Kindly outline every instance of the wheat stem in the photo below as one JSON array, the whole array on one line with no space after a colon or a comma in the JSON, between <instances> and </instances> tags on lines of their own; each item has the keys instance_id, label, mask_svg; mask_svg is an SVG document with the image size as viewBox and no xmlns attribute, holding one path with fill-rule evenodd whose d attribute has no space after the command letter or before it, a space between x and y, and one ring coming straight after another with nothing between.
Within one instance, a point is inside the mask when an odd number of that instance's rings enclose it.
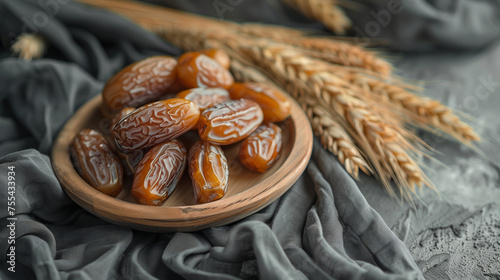
<instances>
[{"instance_id":1,"label":"wheat stem","mask_svg":"<svg viewBox=\"0 0 500 280\"><path fill-rule=\"evenodd\" d=\"M321 38L302 38L287 42L307 50L307 55L316 58L321 59L336 64L347 66L353 66L369 70L375 73L379 73L385 76L389 76L392 72L392 64L380 58L376 53L350 43L336 41L331 39Z\"/></svg>"}]
</instances>

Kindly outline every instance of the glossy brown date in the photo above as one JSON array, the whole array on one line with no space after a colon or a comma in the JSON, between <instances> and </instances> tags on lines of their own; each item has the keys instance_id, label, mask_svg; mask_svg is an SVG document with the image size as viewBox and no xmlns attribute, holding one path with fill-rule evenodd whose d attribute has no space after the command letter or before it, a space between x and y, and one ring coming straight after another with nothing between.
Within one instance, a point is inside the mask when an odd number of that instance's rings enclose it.
<instances>
[{"instance_id":1,"label":"glossy brown date","mask_svg":"<svg viewBox=\"0 0 500 280\"><path fill-rule=\"evenodd\" d=\"M123 69L110 79L106 84L102 92L104 104L113 112L117 112L126 107L138 107L156 100L161 96L169 92L170 88L174 86L177 79L177 73L176 68L177 62L174 58L167 56L154 56L132 64Z\"/></svg>"},{"instance_id":2,"label":"glossy brown date","mask_svg":"<svg viewBox=\"0 0 500 280\"><path fill-rule=\"evenodd\" d=\"M177 94L177 98L183 98L191 101L197 105L201 112L209 108L219 104L230 100L231 99L229 95L228 91L222 88L196 88L192 89L188 89Z\"/></svg>"},{"instance_id":3,"label":"glossy brown date","mask_svg":"<svg viewBox=\"0 0 500 280\"><path fill-rule=\"evenodd\" d=\"M282 149L282 132L279 126L272 123L265 123L258 127L249 137L242 141L239 154L240 162L247 168L254 171L263 173L271 167L277 159Z\"/></svg>"},{"instance_id":4,"label":"glossy brown date","mask_svg":"<svg viewBox=\"0 0 500 280\"><path fill-rule=\"evenodd\" d=\"M123 118L131 113L136 109L131 107L126 107L119 111L113 118L111 122L111 128L112 128Z\"/></svg>"},{"instance_id":5,"label":"glossy brown date","mask_svg":"<svg viewBox=\"0 0 500 280\"><path fill-rule=\"evenodd\" d=\"M194 196L197 203L205 203L217 200L221 198L225 195L228 183L228 176L229 174L228 163L223 151L220 146L204 141L200 140L191 148L189 154L188 171L191 178Z\"/></svg>"},{"instance_id":6,"label":"glossy brown date","mask_svg":"<svg viewBox=\"0 0 500 280\"><path fill-rule=\"evenodd\" d=\"M230 66L230 58L227 54L227 53L220 49L206 49L199 52L213 59L223 67L228 70Z\"/></svg>"},{"instance_id":7,"label":"glossy brown date","mask_svg":"<svg viewBox=\"0 0 500 280\"><path fill-rule=\"evenodd\" d=\"M162 101L158 101L139 108L118 122L113 130L113 135L118 148L125 151L139 150L159 144L169 140L174 139L193 128L197 123L200 115L200 111L194 103L185 99L173 98Z\"/></svg>"},{"instance_id":8,"label":"glossy brown date","mask_svg":"<svg viewBox=\"0 0 500 280\"><path fill-rule=\"evenodd\" d=\"M184 171L186 164L186 150L183 144L177 140L172 140L167 142L154 146L144 157L140 162L137 167L132 186L131 193L135 200L141 204L158 206L162 204L175 189Z\"/></svg>"},{"instance_id":9,"label":"glossy brown date","mask_svg":"<svg viewBox=\"0 0 500 280\"><path fill-rule=\"evenodd\" d=\"M206 110L201 114L198 125L198 131L201 139L215 144L224 145L232 144L245 138L253 132L263 121L263 114L261 109L258 104L253 101L245 99L238 99L225 102L210 108Z\"/></svg>"},{"instance_id":10,"label":"glossy brown date","mask_svg":"<svg viewBox=\"0 0 500 280\"><path fill-rule=\"evenodd\" d=\"M264 122L277 122L282 121L290 115L291 110L290 103L285 94L271 87L255 83L247 82L245 83L235 83L228 89L232 99L236 99L243 98L252 100L258 103L264 114Z\"/></svg>"},{"instance_id":11,"label":"glossy brown date","mask_svg":"<svg viewBox=\"0 0 500 280\"><path fill-rule=\"evenodd\" d=\"M182 84L178 78L177 77L177 69L175 69L176 75L176 79L174 83L168 89L166 94L174 94L174 95L181 91L186 89ZM160 98L161 99L165 99L162 95Z\"/></svg>"},{"instance_id":12,"label":"glossy brown date","mask_svg":"<svg viewBox=\"0 0 500 280\"><path fill-rule=\"evenodd\" d=\"M210 87L215 87L228 88L234 81L234 80L230 72L214 60L204 54L191 52L183 55L178 59L177 72L178 77L183 86L187 88Z\"/></svg>"},{"instance_id":13,"label":"glossy brown date","mask_svg":"<svg viewBox=\"0 0 500 280\"><path fill-rule=\"evenodd\" d=\"M123 183L123 168L119 158L114 153L111 147L100 133L94 130L88 129L83 129L73 140L70 147L70 155L75 168L82 178L93 187L101 192L114 197L119 194L122 189Z\"/></svg>"},{"instance_id":14,"label":"glossy brown date","mask_svg":"<svg viewBox=\"0 0 500 280\"><path fill-rule=\"evenodd\" d=\"M126 174L130 176L135 173L135 168L142 158L144 154L143 150L129 151L122 151L119 149L115 149L116 154L119 156L123 165ZM122 119L131 113L136 109L131 107L126 107L114 116L111 122L111 129Z\"/></svg>"}]
</instances>

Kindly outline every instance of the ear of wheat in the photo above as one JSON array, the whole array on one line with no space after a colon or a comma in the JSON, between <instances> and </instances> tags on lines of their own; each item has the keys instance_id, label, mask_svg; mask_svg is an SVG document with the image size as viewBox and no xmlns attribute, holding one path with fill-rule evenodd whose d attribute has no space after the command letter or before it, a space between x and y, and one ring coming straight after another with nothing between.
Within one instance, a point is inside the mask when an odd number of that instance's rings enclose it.
<instances>
[{"instance_id":1,"label":"ear of wheat","mask_svg":"<svg viewBox=\"0 0 500 280\"><path fill-rule=\"evenodd\" d=\"M40 35L34 34L23 33L18 36L15 42L11 48L14 54L18 54L20 58L30 61L30 60L42 57L44 53L46 48L46 44L44 39Z\"/></svg>"},{"instance_id":2,"label":"ear of wheat","mask_svg":"<svg viewBox=\"0 0 500 280\"><path fill-rule=\"evenodd\" d=\"M324 60L332 63L347 66L358 67L372 71L374 73L379 73L385 76L389 76L392 72L392 65L387 61L377 56L377 53L344 41L337 39L318 37L307 37L307 32L285 27L280 27L258 24L242 24L238 31L256 37L271 39L274 41L289 44L303 49L309 56Z\"/></svg>"},{"instance_id":3,"label":"ear of wheat","mask_svg":"<svg viewBox=\"0 0 500 280\"><path fill-rule=\"evenodd\" d=\"M337 156L339 160L353 177L357 178L360 171L376 175L392 196L398 194L409 202L416 189L425 186L436 189L422 170L419 158L427 155L426 144L416 136L408 124L437 129L468 145L480 139L472 128L460 120L451 109L438 102L415 94L416 87L403 82L392 73L392 65L379 57L377 53L347 42L329 38L310 37L306 31L258 24L239 24L225 22L140 3L114 0L80 0L83 2L114 11L127 17L145 28L153 31L171 43L187 51L194 51L206 48L222 48L232 57L231 69L237 80L259 82L282 88L300 102L310 122L314 132L319 138L323 146ZM332 6L337 2L322 0L286 0L309 10L310 15L319 17L310 4L322 2ZM396 189L391 186L391 181L395 181Z\"/></svg>"},{"instance_id":4,"label":"ear of wheat","mask_svg":"<svg viewBox=\"0 0 500 280\"><path fill-rule=\"evenodd\" d=\"M319 101L312 97L307 95L303 95L297 99L306 113L311 123L314 132L320 139L322 145L339 158L340 163L344 165L347 172L351 174L354 178L358 179L359 170L362 170L366 174L370 174L373 172L352 139L341 125L332 117L330 112L322 106L320 106Z\"/></svg>"},{"instance_id":5,"label":"ear of wheat","mask_svg":"<svg viewBox=\"0 0 500 280\"><path fill-rule=\"evenodd\" d=\"M317 20L321 22L328 28L337 34L341 35L345 33L352 25L351 20L346 16L344 12L339 6L339 1L331 0L282 0L305 15L312 19Z\"/></svg>"},{"instance_id":6,"label":"ear of wheat","mask_svg":"<svg viewBox=\"0 0 500 280\"><path fill-rule=\"evenodd\" d=\"M480 141L479 135L475 133L472 127L462 121L450 108L435 100L413 93L401 86L387 82L376 77L371 77L365 74L346 71L340 74L338 70L336 75L341 75L344 80L354 85L365 88L367 92L374 94L382 98L395 104L402 110L406 117L410 118L414 124L424 124L439 130L465 144L471 146L473 141Z\"/></svg>"},{"instance_id":7,"label":"ear of wheat","mask_svg":"<svg viewBox=\"0 0 500 280\"><path fill-rule=\"evenodd\" d=\"M391 75L392 71L392 65L387 61L377 56L377 52L370 51L358 46L345 42L334 42L330 39L322 38L303 38L299 40L295 39L289 43L307 50L307 54L312 57L336 64L347 66L359 67L365 69L387 76Z\"/></svg>"}]
</instances>

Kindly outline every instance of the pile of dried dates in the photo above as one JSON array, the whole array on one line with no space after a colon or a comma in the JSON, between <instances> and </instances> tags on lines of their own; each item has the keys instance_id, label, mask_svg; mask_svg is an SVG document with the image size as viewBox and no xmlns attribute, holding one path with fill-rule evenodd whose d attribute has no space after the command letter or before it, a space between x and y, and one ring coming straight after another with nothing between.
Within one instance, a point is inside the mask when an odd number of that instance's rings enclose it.
<instances>
[{"instance_id":1,"label":"pile of dried dates","mask_svg":"<svg viewBox=\"0 0 500 280\"><path fill-rule=\"evenodd\" d=\"M285 120L290 114L290 103L281 91L255 83L235 83L229 69L230 58L223 51L215 49L186 53L176 59L166 56L151 57L128 66L111 78L102 91L103 103L101 110L105 116L112 118L112 131L107 135L91 129L82 130L74 139L69 150L74 166L82 178L96 189L111 196L116 196L122 191L125 174L133 176L131 194L138 203L149 205L161 205L175 189L186 168L192 181L193 192L197 203L206 203L220 199L225 195L228 185L228 161L221 146L240 142L239 160L248 169L257 172L265 172L278 158L282 145L282 129L274 123ZM199 139L187 149L179 136L194 130L198 132Z\"/></svg>"}]
</instances>

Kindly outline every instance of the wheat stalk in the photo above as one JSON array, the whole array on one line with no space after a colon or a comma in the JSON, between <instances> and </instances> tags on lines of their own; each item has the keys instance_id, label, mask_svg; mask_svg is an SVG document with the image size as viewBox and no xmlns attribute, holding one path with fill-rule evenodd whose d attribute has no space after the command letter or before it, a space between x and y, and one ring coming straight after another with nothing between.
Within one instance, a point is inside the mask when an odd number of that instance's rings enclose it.
<instances>
[{"instance_id":1,"label":"wheat stalk","mask_svg":"<svg viewBox=\"0 0 500 280\"><path fill-rule=\"evenodd\" d=\"M306 94L302 94L296 90L292 90L294 96L302 107L306 114L312 126L314 134L318 136L323 147L333 153L344 166L347 172L357 179L359 178L359 170L361 169L366 175L372 172L368 164L361 154L357 147L344 129L324 107L319 104L317 100ZM234 59L231 64L231 70L237 80L242 81L248 81L257 82L271 86L277 87L277 85L253 67L246 66Z\"/></svg>"},{"instance_id":2,"label":"wheat stalk","mask_svg":"<svg viewBox=\"0 0 500 280\"><path fill-rule=\"evenodd\" d=\"M308 91L316 97L318 101L326 103L337 115L350 132L356 142L361 148L372 164L377 174L388 191L393 194L389 179L396 181L401 195L410 200L415 189L414 185L420 187L424 184L434 189L434 187L411 156L419 152L404 137L405 132L398 128L386 122L374 111L372 107L359 98L356 94L350 93L345 88L338 86L336 77L330 73L322 70L313 70L317 62L284 45L262 44L256 44L251 47L242 47L242 51L256 63L267 69L276 76L282 77L293 83L299 81L303 82L313 90Z\"/></svg>"},{"instance_id":3,"label":"wheat stalk","mask_svg":"<svg viewBox=\"0 0 500 280\"><path fill-rule=\"evenodd\" d=\"M203 49L206 47L205 31L200 31L182 28L174 28L166 26L164 27L157 27L152 31L162 38L166 40L175 46L179 47L185 51L195 51Z\"/></svg>"},{"instance_id":4,"label":"wheat stalk","mask_svg":"<svg viewBox=\"0 0 500 280\"><path fill-rule=\"evenodd\" d=\"M392 74L393 67L391 63L379 57L377 53L366 49L351 43L330 39L301 36L297 36L297 34L277 31L275 32L259 32L262 27L256 26L252 26L243 30L244 33L257 37L273 39L274 41L289 44L303 49L303 52L312 57L324 60L324 61L340 65L358 67L378 73L384 76L388 76Z\"/></svg>"},{"instance_id":5,"label":"wheat stalk","mask_svg":"<svg viewBox=\"0 0 500 280\"><path fill-rule=\"evenodd\" d=\"M11 48L14 54L20 55L19 57L28 61L31 61L32 59L41 58L44 53L46 48L46 44L44 38L37 34L33 34L23 33L17 37L15 42Z\"/></svg>"},{"instance_id":6,"label":"wheat stalk","mask_svg":"<svg viewBox=\"0 0 500 280\"><path fill-rule=\"evenodd\" d=\"M305 15L310 18L317 20L321 22L328 28L337 34L341 35L345 33L352 25L351 20L347 17L342 9L338 7L339 2L334 0L282 0Z\"/></svg>"},{"instance_id":7,"label":"wheat stalk","mask_svg":"<svg viewBox=\"0 0 500 280\"><path fill-rule=\"evenodd\" d=\"M271 39L275 41L292 45L302 48L309 56L317 58L336 64L363 68L388 77L392 72L392 64L385 60L379 57L377 53L351 43L342 41L337 39L318 37L308 37L306 32L290 28L279 26L260 24L247 24L239 25L238 31L255 37Z\"/></svg>"},{"instance_id":8,"label":"wheat stalk","mask_svg":"<svg viewBox=\"0 0 500 280\"><path fill-rule=\"evenodd\" d=\"M324 72L311 75L309 82L314 89L315 95L332 105L331 106L355 132L355 138L372 163L388 189L390 190L388 184L389 179L396 180L398 186L404 186L404 188L400 187L399 192L409 190L414 192L414 184L420 187L424 184L433 187L412 157L412 154L419 152L402 136L408 133L399 127L392 125L373 110L371 106L361 99L346 92L343 88L338 86L334 83L330 83L330 74ZM409 194L405 195L410 198Z\"/></svg>"},{"instance_id":9,"label":"wheat stalk","mask_svg":"<svg viewBox=\"0 0 500 280\"><path fill-rule=\"evenodd\" d=\"M257 37L272 39L279 42L284 42L289 40L293 38L300 38L304 37L308 34L303 31L295 29L282 26L271 25L267 24L248 23L244 23L239 26L238 31L252 36Z\"/></svg>"},{"instance_id":10,"label":"wheat stalk","mask_svg":"<svg viewBox=\"0 0 500 280\"><path fill-rule=\"evenodd\" d=\"M470 146L472 141L479 141L480 137L474 132L472 127L461 121L459 117L454 114L452 109L435 100L412 93L403 87L386 82L375 77L371 77L363 74L356 74L345 72L342 76L343 79L355 85L366 88L369 92L377 95L396 104L405 111L406 114L416 123L423 123L442 131L453 137L457 140L465 144Z\"/></svg>"},{"instance_id":11,"label":"wheat stalk","mask_svg":"<svg viewBox=\"0 0 500 280\"><path fill-rule=\"evenodd\" d=\"M347 172L351 174L354 178L358 179L359 168L366 174L370 174L372 171L368 164L362 156L357 147L341 125L336 121L326 109L319 105L316 99L306 95L301 96L298 100L309 119L315 135L319 136L321 142L324 147L337 156L341 164L343 164Z\"/></svg>"},{"instance_id":12,"label":"wheat stalk","mask_svg":"<svg viewBox=\"0 0 500 280\"><path fill-rule=\"evenodd\" d=\"M342 132L344 131L337 122L323 117L328 115L322 106L307 106L311 105L317 105L319 101L325 102L334 110L356 135L355 140L363 149L374 166L385 187L391 194L390 179L394 179L398 184L400 194L410 201L410 193L414 193L414 185L434 187L411 156L418 151L405 139L407 132L392 125L379 116L374 109L359 98L363 89L357 89L321 67L322 63L304 56L299 52L289 46L275 45L266 46L266 42L262 40L252 47L242 47L243 53L250 56L254 62L270 70L271 77L282 77L281 84L285 86L290 85L296 86L300 82L304 82L310 86L318 100L315 101L306 95L295 96L304 107L316 134L320 135L321 143L340 158L339 159L353 176L357 178L357 171L351 172L351 163L363 166L364 159L357 153L355 158L360 158L360 161L344 160L344 154L354 155L343 150L340 154L336 148L339 142L331 135L341 135L334 130ZM348 143L352 143L349 138Z\"/></svg>"},{"instance_id":13,"label":"wheat stalk","mask_svg":"<svg viewBox=\"0 0 500 280\"><path fill-rule=\"evenodd\" d=\"M298 46L306 50L308 50L307 55L333 63L346 66L351 66L366 69L385 76L389 76L392 72L392 64L387 61L380 58L377 53L355 45L350 43L336 41L324 38L300 38L288 43Z\"/></svg>"}]
</instances>

